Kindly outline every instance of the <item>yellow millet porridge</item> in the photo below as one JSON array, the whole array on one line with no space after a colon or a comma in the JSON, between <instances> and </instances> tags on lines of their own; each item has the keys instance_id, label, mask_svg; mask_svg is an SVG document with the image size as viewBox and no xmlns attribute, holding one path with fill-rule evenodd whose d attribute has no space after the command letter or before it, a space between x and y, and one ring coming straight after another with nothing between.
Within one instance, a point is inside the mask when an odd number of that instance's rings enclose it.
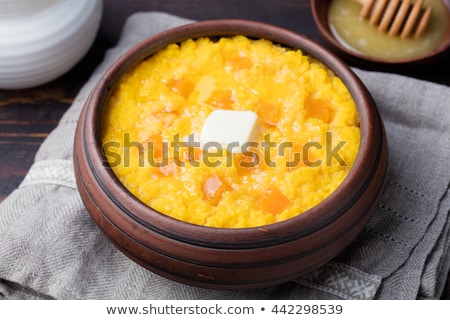
<instances>
[{"instance_id":1,"label":"yellow millet porridge","mask_svg":"<svg viewBox=\"0 0 450 320\"><path fill-rule=\"evenodd\" d=\"M353 99L342 81L322 64L301 52L276 45L266 40L253 40L243 36L215 39L203 38L172 44L143 61L123 76L110 95L103 115L102 132L103 151L114 172L126 188L140 200L161 213L190 223L213 227L236 228L254 227L275 223L298 215L320 203L336 189L346 176L354 162L359 148L360 135L358 114ZM257 116L257 130L253 140L238 152L198 144L198 139L207 118L215 109L253 111ZM233 123L224 123L223 126L233 127Z\"/></svg>"}]
</instances>

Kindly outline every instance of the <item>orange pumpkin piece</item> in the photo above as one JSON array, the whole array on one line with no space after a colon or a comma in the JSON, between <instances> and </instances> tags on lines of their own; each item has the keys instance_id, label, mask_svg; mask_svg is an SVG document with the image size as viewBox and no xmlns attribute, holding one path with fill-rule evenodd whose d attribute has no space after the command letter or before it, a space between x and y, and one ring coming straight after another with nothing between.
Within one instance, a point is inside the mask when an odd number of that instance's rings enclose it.
<instances>
[{"instance_id":1,"label":"orange pumpkin piece","mask_svg":"<svg viewBox=\"0 0 450 320\"><path fill-rule=\"evenodd\" d=\"M293 144L295 145L288 151L288 158L290 160L286 163L287 167L290 172L295 170L303 166L304 166L303 158L302 149L301 145L297 144Z\"/></svg>"},{"instance_id":2,"label":"orange pumpkin piece","mask_svg":"<svg viewBox=\"0 0 450 320\"><path fill-rule=\"evenodd\" d=\"M249 58L245 57L236 57L228 60L228 61L234 69L239 70L248 69L252 68L253 64L253 63Z\"/></svg>"},{"instance_id":3,"label":"orange pumpkin piece","mask_svg":"<svg viewBox=\"0 0 450 320\"><path fill-rule=\"evenodd\" d=\"M316 154L314 148L310 148L304 149L299 145L295 145L292 149L288 151L288 162L286 163L288 171L291 172L298 169L298 168L306 166L307 167L315 167L320 166L321 162L319 158Z\"/></svg>"},{"instance_id":4,"label":"orange pumpkin piece","mask_svg":"<svg viewBox=\"0 0 450 320\"><path fill-rule=\"evenodd\" d=\"M261 157L257 149L258 148L250 148L246 152L233 155L233 160L236 170L239 175L243 175L259 171L260 169L259 162Z\"/></svg>"},{"instance_id":5,"label":"orange pumpkin piece","mask_svg":"<svg viewBox=\"0 0 450 320\"><path fill-rule=\"evenodd\" d=\"M262 102L257 105L257 112L258 118L265 124L269 126L277 126L281 118L281 110L280 105Z\"/></svg>"},{"instance_id":6,"label":"orange pumpkin piece","mask_svg":"<svg viewBox=\"0 0 450 320\"><path fill-rule=\"evenodd\" d=\"M330 120L330 112L327 100L309 97L305 102L304 108L305 110L305 117L308 118L316 118L321 120L327 124Z\"/></svg>"},{"instance_id":7,"label":"orange pumpkin piece","mask_svg":"<svg viewBox=\"0 0 450 320\"><path fill-rule=\"evenodd\" d=\"M274 215L280 214L282 212L291 204L290 200L275 186L270 186L260 195L258 202L261 207L264 211L272 213Z\"/></svg>"},{"instance_id":8,"label":"orange pumpkin piece","mask_svg":"<svg viewBox=\"0 0 450 320\"><path fill-rule=\"evenodd\" d=\"M152 159L156 162L161 160L163 156L163 144L162 137L159 135L155 135L150 137L147 141L147 145L149 149L149 152L151 152Z\"/></svg>"},{"instance_id":9,"label":"orange pumpkin piece","mask_svg":"<svg viewBox=\"0 0 450 320\"><path fill-rule=\"evenodd\" d=\"M174 92L179 94L185 98L185 99L189 99L188 98L194 89L194 85L191 81L184 79L172 79L168 81L167 86Z\"/></svg>"},{"instance_id":10,"label":"orange pumpkin piece","mask_svg":"<svg viewBox=\"0 0 450 320\"><path fill-rule=\"evenodd\" d=\"M227 191L231 191L233 189L217 175L213 175L206 180L203 186L203 191L205 195L205 196L212 205L215 206L219 203L222 198L223 193Z\"/></svg>"},{"instance_id":11,"label":"orange pumpkin piece","mask_svg":"<svg viewBox=\"0 0 450 320\"><path fill-rule=\"evenodd\" d=\"M212 92L210 96L205 102L209 104L218 109L224 109L231 110L232 106L235 101L234 100L233 93L231 89L226 89L222 90L216 90Z\"/></svg>"},{"instance_id":12,"label":"orange pumpkin piece","mask_svg":"<svg viewBox=\"0 0 450 320\"><path fill-rule=\"evenodd\" d=\"M199 161L201 158L203 153L201 148L195 147L189 147L184 150L182 154L185 161Z\"/></svg>"},{"instance_id":13,"label":"orange pumpkin piece","mask_svg":"<svg viewBox=\"0 0 450 320\"><path fill-rule=\"evenodd\" d=\"M159 167L159 174L166 177L175 175L179 172L180 168L180 167L176 165L176 164L173 160L169 160L168 164L163 166Z\"/></svg>"}]
</instances>

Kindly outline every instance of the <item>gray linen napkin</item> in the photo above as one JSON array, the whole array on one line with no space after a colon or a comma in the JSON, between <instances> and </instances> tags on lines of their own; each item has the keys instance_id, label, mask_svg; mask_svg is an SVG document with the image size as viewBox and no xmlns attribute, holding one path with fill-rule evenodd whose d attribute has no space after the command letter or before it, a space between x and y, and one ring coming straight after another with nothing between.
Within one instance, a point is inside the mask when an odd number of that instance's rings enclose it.
<instances>
[{"instance_id":1,"label":"gray linen napkin","mask_svg":"<svg viewBox=\"0 0 450 320\"><path fill-rule=\"evenodd\" d=\"M120 41L115 48L109 50L103 62L82 89L71 107L37 153L34 164L21 185L0 206L0 298L11 299L299 299L434 299L440 297L450 265L449 243L450 119L450 88L397 75L355 70L374 96L386 125L390 154L387 184L375 215L350 247L328 264L290 283L257 290L214 290L202 289L173 282L152 273L132 262L110 244L96 226L85 209L76 188L72 166L72 150L74 133L79 113L90 90L108 66L132 45L155 33L191 21L161 13L138 13L128 18Z\"/></svg>"}]
</instances>

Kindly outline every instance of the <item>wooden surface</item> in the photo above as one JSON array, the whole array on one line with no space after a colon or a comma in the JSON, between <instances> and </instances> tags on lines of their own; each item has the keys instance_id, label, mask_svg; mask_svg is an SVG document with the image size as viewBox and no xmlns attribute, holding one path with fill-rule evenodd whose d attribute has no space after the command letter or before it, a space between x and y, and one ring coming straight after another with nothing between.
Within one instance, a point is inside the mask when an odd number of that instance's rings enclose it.
<instances>
[{"instance_id":1,"label":"wooden surface","mask_svg":"<svg viewBox=\"0 0 450 320\"><path fill-rule=\"evenodd\" d=\"M104 11L101 26L94 45L82 61L65 75L50 83L33 89L10 91L0 89L0 202L6 198L20 183L33 162L34 157L40 145L68 108L81 87L87 80L93 69L100 63L107 48L115 46L126 18L132 13L142 11L161 11L196 20L227 18L235 18L257 20L284 27L303 34L319 43L324 44L317 31L311 14L309 0L166 0L135 0L131 1L115 0L104 0ZM450 86L450 58L441 64L426 70L408 70L407 75ZM443 298L450 299L450 287L448 282Z\"/></svg>"}]
</instances>

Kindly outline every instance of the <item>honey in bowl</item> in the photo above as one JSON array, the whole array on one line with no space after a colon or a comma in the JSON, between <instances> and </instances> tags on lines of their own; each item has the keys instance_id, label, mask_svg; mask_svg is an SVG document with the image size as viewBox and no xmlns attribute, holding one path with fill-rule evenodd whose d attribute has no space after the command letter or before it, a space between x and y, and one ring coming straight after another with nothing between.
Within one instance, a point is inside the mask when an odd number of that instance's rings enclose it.
<instances>
[{"instance_id":1,"label":"honey in bowl","mask_svg":"<svg viewBox=\"0 0 450 320\"><path fill-rule=\"evenodd\" d=\"M294 217L317 205L332 193L346 177L357 155L360 139L359 120L357 110L351 95L341 80L321 63L297 50L286 48L262 39L256 40L241 36L216 39L204 38L186 40L179 44L172 44L138 64L124 75L111 93L103 114L102 133L103 151L113 171L126 188L140 200L157 211L182 221L203 226L226 228L246 228L267 225ZM207 123L212 123L212 129L207 129Z\"/></svg>"},{"instance_id":2,"label":"honey in bowl","mask_svg":"<svg viewBox=\"0 0 450 320\"><path fill-rule=\"evenodd\" d=\"M332 0L328 12L328 19L332 33L336 39L348 48L362 54L375 58L384 59L394 61L404 60L422 56L437 49L441 45L445 38L449 25L449 15L447 5L441 0L424 0L423 7L431 7L431 16L426 28L422 34L418 37L413 36L405 38L390 35L386 32L379 31L377 27L372 26L367 20L360 18L361 4L354 0Z\"/></svg>"}]
</instances>

